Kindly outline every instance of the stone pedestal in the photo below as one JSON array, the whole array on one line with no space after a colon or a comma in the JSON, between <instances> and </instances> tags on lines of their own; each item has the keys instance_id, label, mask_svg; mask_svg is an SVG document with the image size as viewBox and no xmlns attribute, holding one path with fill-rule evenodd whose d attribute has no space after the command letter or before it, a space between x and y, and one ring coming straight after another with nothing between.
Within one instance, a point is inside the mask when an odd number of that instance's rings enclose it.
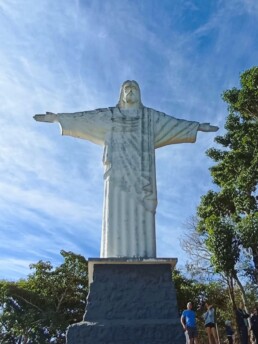
<instances>
[{"instance_id":1,"label":"stone pedestal","mask_svg":"<svg viewBox=\"0 0 258 344\"><path fill-rule=\"evenodd\" d=\"M176 294L171 277L172 269L176 263L176 259L89 259L89 266L90 291L88 296L86 310L83 322L69 326L67 334L67 344L181 344L185 343L185 339L182 328L177 307Z\"/></svg>"}]
</instances>

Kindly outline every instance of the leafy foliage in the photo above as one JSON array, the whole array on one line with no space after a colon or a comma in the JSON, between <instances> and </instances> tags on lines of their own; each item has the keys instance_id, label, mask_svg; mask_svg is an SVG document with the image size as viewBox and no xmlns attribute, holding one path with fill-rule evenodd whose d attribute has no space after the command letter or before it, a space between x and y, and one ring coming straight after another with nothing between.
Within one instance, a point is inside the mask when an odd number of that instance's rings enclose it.
<instances>
[{"instance_id":1,"label":"leafy foliage","mask_svg":"<svg viewBox=\"0 0 258 344\"><path fill-rule=\"evenodd\" d=\"M1 343L16 343L18 339L22 343L44 343L48 342L55 343L65 343L65 333L69 324L81 321L84 313L86 300L88 289L88 267L87 262L84 257L70 252L60 251L64 259L64 263L55 268L48 262L39 261L38 263L31 265L31 269L35 271L29 275L28 280L22 280L15 282L0 281L0 307L2 308L1 319Z\"/></svg>"},{"instance_id":2,"label":"leafy foliage","mask_svg":"<svg viewBox=\"0 0 258 344\"><path fill-rule=\"evenodd\" d=\"M258 67L253 67L253 68L244 72L240 77L241 89L234 88L225 92L224 93L223 98L226 102L230 104L230 108L231 112L237 112L241 113L242 117L245 119L251 119L254 117L258 118Z\"/></svg>"},{"instance_id":3,"label":"leafy foliage","mask_svg":"<svg viewBox=\"0 0 258 344\"><path fill-rule=\"evenodd\" d=\"M231 275L235 276L237 272L236 271L235 267L240 255L239 242L235 234L235 230L234 226L229 219L225 218L221 218L216 216L210 216L206 221L208 236L206 242L206 244L211 253L211 262L214 267L215 272L222 272L227 276Z\"/></svg>"},{"instance_id":4,"label":"leafy foliage","mask_svg":"<svg viewBox=\"0 0 258 344\"><path fill-rule=\"evenodd\" d=\"M207 244L212 253L212 262L217 270L223 270L228 274L236 274L236 265L241 255L241 249L252 250L253 267L252 276L258 285L258 223L257 219L258 207L258 194L257 190L258 180L258 66L242 73L240 80L241 84L241 89L234 88L223 93L223 98L229 105L229 113L225 127L227 131L224 136L218 136L214 139L222 148L213 148L207 151L207 155L217 163L210 170L214 182L219 188L218 192L210 191L202 197L198 212L199 221L198 228L199 232L208 234Z\"/></svg>"}]
</instances>

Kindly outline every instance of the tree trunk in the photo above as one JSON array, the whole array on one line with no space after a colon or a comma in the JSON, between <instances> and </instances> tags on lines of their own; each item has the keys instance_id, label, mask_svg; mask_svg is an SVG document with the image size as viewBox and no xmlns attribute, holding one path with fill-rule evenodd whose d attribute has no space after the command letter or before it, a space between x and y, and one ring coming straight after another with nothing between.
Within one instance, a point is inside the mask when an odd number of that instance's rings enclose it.
<instances>
[{"instance_id":1,"label":"tree trunk","mask_svg":"<svg viewBox=\"0 0 258 344\"><path fill-rule=\"evenodd\" d=\"M254 267L255 267L254 276L255 282L258 286L258 248L256 247L251 247L253 259Z\"/></svg>"},{"instance_id":2,"label":"tree trunk","mask_svg":"<svg viewBox=\"0 0 258 344\"><path fill-rule=\"evenodd\" d=\"M237 308L236 301L235 301L234 284L234 277L230 276L231 277L227 277L227 281L229 294L232 304L232 308L235 320L236 325L237 323L236 312ZM240 338L240 332L238 326L236 327L237 337Z\"/></svg>"}]
</instances>

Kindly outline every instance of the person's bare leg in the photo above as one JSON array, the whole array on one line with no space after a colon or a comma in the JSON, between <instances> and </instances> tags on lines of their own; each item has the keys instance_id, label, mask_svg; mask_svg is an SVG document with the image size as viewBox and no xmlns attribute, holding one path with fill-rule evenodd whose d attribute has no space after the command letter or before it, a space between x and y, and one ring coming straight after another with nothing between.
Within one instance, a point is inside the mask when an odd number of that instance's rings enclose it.
<instances>
[{"instance_id":1,"label":"person's bare leg","mask_svg":"<svg viewBox=\"0 0 258 344\"><path fill-rule=\"evenodd\" d=\"M215 344L218 344L219 343L216 329L214 326L212 329L211 327L211 331L215 342Z\"/></svg>"},{"instance_id":2,"label":"person's bare leg","mask_svg":"<svg viewBox=\"0 0 258 344\"><path fill-rule=\"evenodd\" d=\"M212 339L211 328L210 327L206 327L205 329L208 337L208 340L209 344L214 344L212 343Z\"/></svg>"}]
</instances>

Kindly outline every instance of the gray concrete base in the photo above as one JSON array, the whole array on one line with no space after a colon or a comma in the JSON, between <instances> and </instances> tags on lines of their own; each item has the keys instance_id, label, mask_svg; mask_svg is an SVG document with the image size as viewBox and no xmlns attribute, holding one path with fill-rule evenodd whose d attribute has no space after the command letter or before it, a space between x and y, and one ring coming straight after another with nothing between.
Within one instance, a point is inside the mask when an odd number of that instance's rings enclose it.
<instances>
[{"instance_id":1,"label":"gray concrete base","mask_svg":"<svg viewBox=\"0 0 258 344\"><path fill-rule=\"evenodd\" d=\"M105 262L98 260L93 269L93 281L90 285L90 291L88 296L86 310L83 322L70 326L67 332L67 344L181 344L185 343L185 339L180 322L177 306L176 295L173 283L171 279L171 264L173 267L171 260L159 261L155 260L146 262L137 260L123 261L119 260L110 262L106 258Z\"/></svg>"}]
</instances>

